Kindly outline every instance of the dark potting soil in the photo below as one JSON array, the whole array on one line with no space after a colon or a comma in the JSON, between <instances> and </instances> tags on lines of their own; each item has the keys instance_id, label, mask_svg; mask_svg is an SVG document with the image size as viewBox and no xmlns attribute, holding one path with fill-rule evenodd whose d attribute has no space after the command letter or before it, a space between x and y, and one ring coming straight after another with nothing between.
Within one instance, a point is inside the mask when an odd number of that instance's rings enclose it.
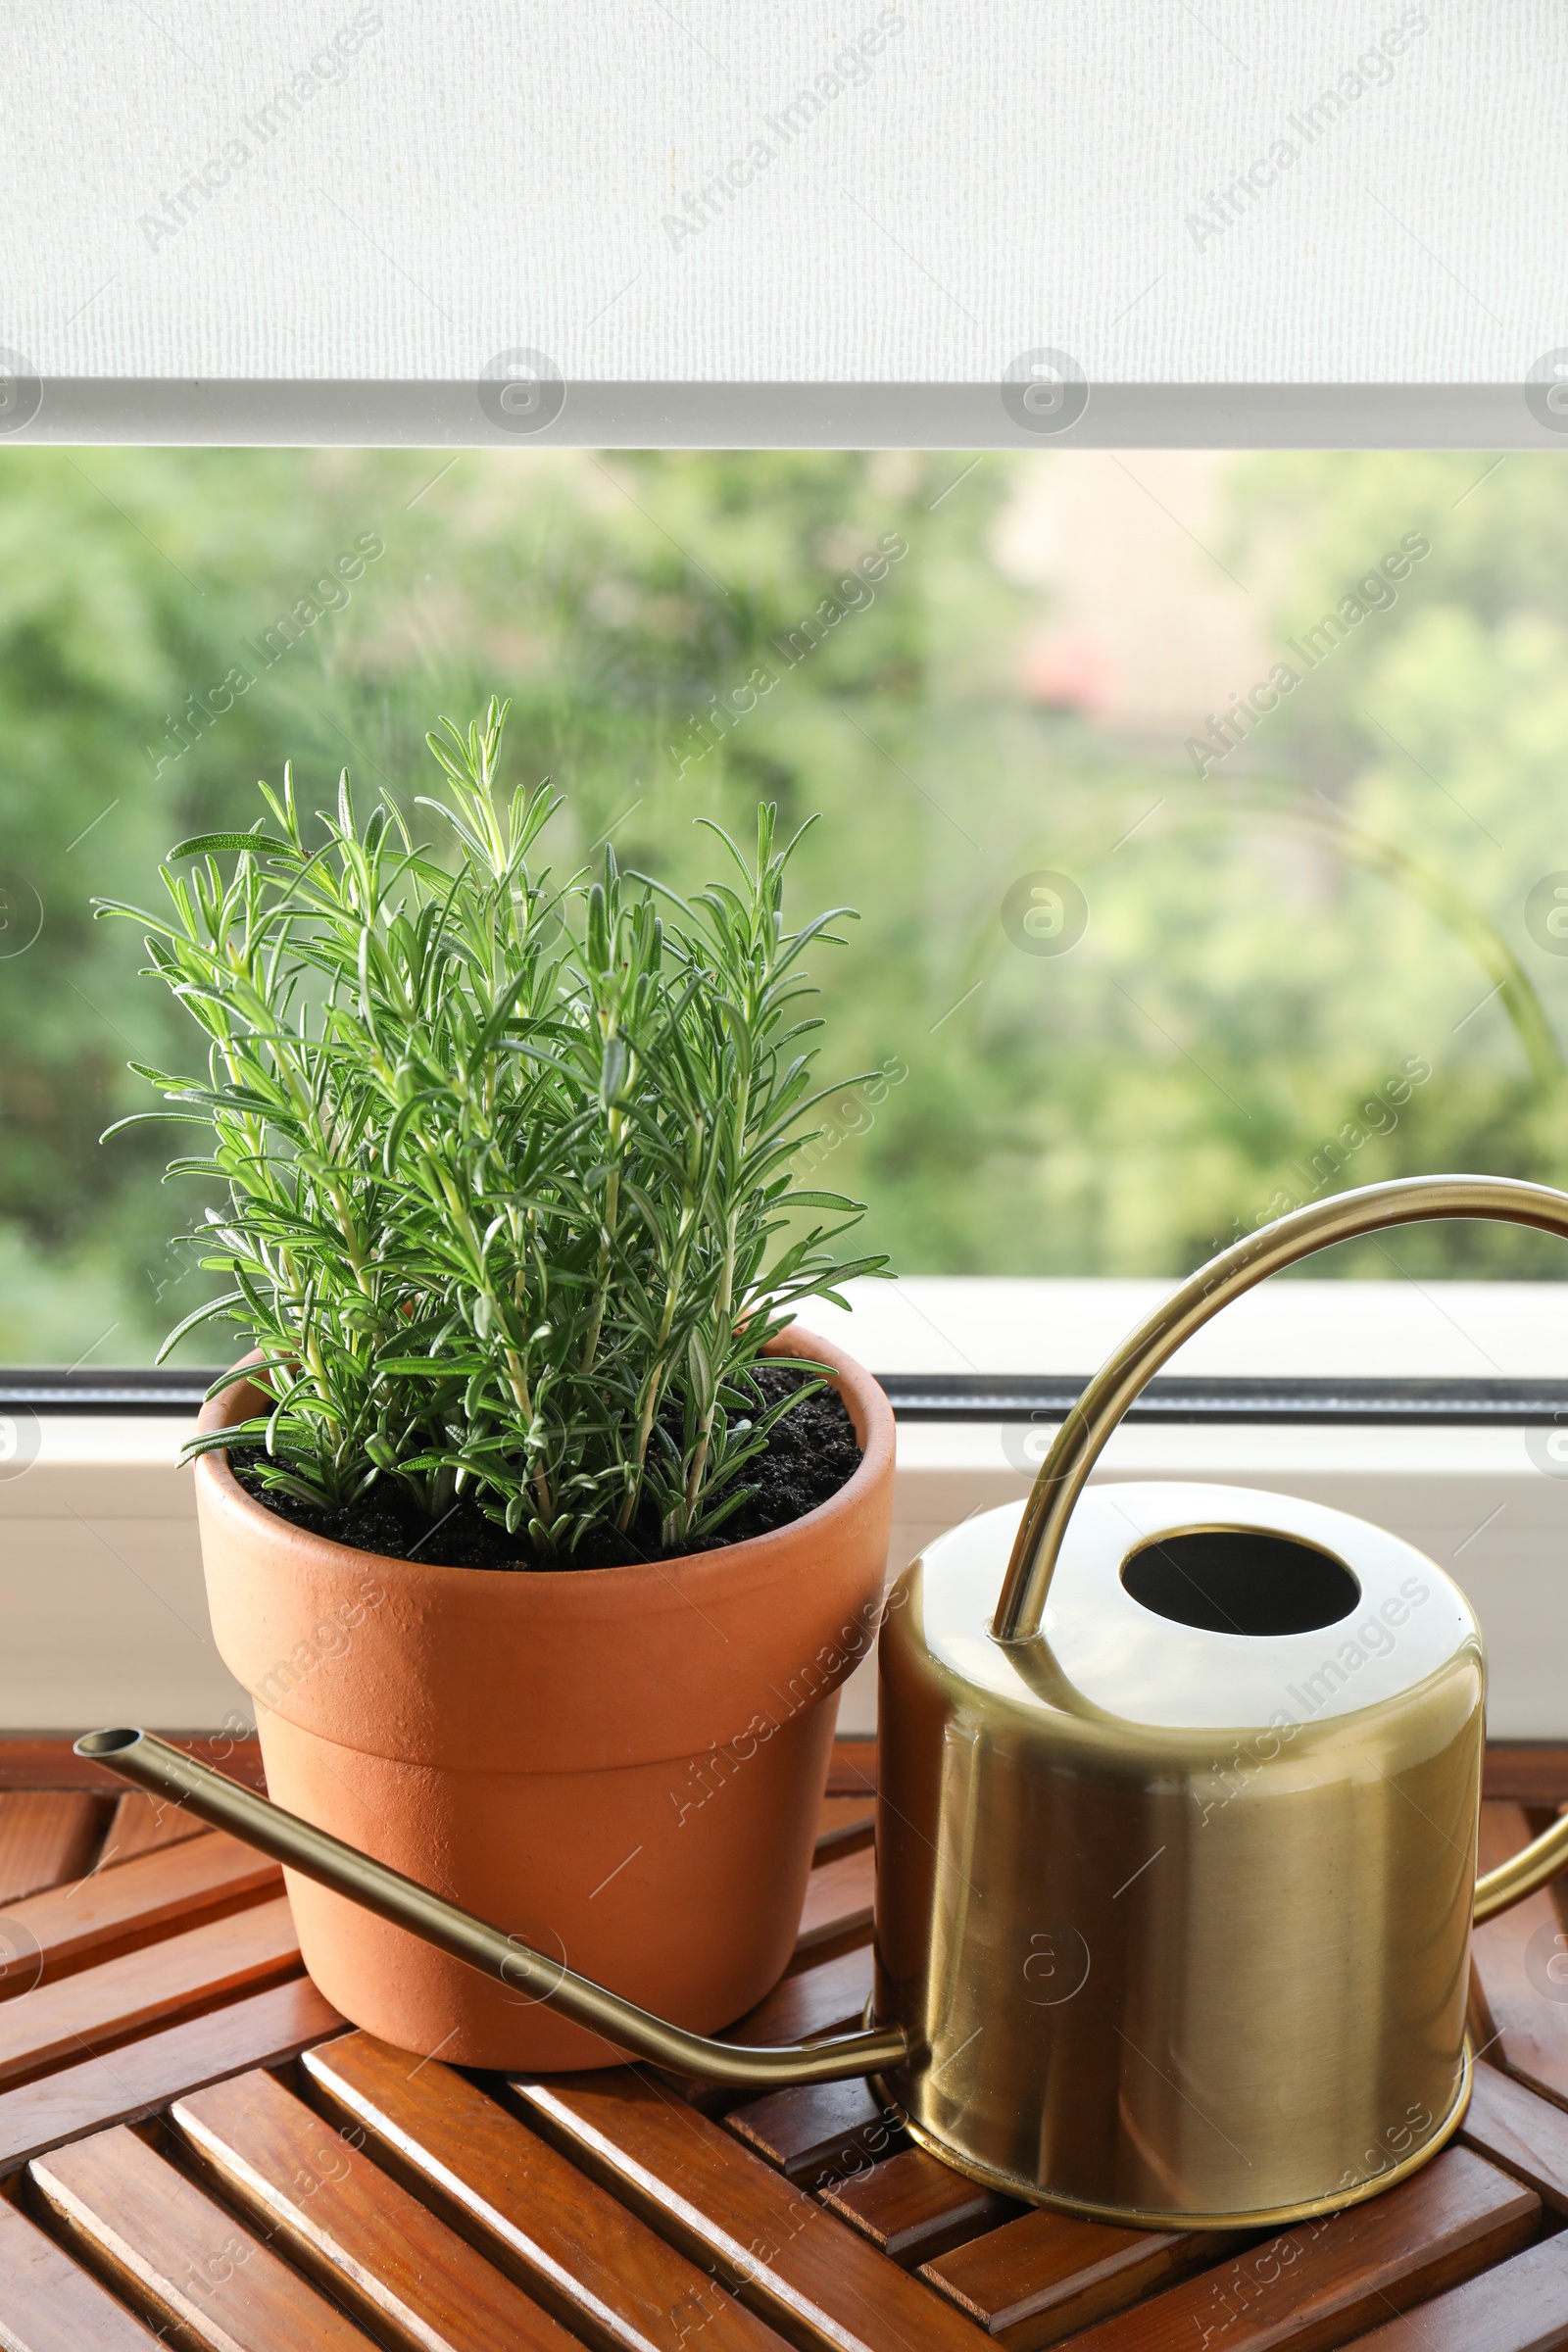
<instances>
[{"instance_id":1,"label":"dark potting soil","mask_svg":"<svg viewBox=\"0 0 1568 2352\"><path fill-rule=\"evenodd\" d=\"M628 1536L610 1529L586 1538L573 1553L547 1562L535 1558L522 1536L510 1536L466 1496L433 1529L406 1494L383 1478L349 1506L320 1510L265 1488L255 1466L261 1447L247 1445L228 1449L229 1464L242 1485L264 1507L318 1536L372 1553L453 1566L494 1569L593 1568L670 1558L726 1545L790 1524L837 1493L862 1459L851 1417L838 1393L825 1388L795 1405L773 1429L767 1447L741 1472L739 1483L757 1490L712 1538L661 1548L657 1517L638 1521ZM757 1367L756 1379L767 1404L802 1385L806 1375L770 1362Z\"/></svg>"}]
</instances>

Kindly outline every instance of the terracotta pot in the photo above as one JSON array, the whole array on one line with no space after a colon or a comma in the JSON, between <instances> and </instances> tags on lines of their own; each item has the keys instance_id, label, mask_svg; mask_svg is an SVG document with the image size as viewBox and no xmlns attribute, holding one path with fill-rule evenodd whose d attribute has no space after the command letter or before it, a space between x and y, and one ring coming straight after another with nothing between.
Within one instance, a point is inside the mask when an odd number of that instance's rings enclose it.
<instances>
[{"instance_id":1,"label":"terracotta pot","mask_svg":"<svg viewBox=\"0 0 1568 2352\"><path fill-rule=\"evenodd\" d=\"M760 1537L664 1563L538 1574L480 1570L374 1555L308 1534L263 1507L240 1487L220 1450L198 1457L196 1483L208 1596L219 1651L254 1700L270 1792L276 1801L668 2019L707 2032L742 2016L781 1975L797 1931L842 1682L872 1646L890 1526L894 1450L892 1410L872 1377L831 1345L791 1328L772 1352L813 1356L831 1367L864 1452L859 1468L837 1494L799 1521ZM396 2045L463 2065L547 2071L601 2065L614 2055L596 2037L292 1873L288 1887L307 1967L321 1990L351 2021ZM228 1427L258 1409L258 1393L241 1376L203 1411L202 1429Z\"/></svg>"}]
</instances>

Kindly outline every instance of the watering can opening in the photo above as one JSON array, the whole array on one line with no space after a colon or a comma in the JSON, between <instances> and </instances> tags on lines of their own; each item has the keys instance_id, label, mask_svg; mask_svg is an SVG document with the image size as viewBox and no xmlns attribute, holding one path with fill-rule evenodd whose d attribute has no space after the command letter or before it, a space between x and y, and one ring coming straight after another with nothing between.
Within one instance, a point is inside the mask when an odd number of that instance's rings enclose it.
<instances>
[{"instance_id":1,"label":"watering can opening","mask_svg":"<svg viewBox=\"0 0 1568 2352\"><path fill-rule=\"evenodd\" d=\"M1321 1630L1352 1616L1361 1601L1361 1582L1345 1562L1318 1544L1274 1531L1239 1526L1178 1529L1133 1546L1121 1563L1122 1588L1145 1609L1175 1624L1240 1637L1280 1638Z\"/></svg>"},{"instance_id":2,"label":"watering can opening","mask_svg":"<svg viewBox=\"0 0 1568 2352\"><path fill-rule=\"evenodd\" d=\"M127 1727L105 1728L84 1736L74 1743L76 1753L86 1759L110 1764L117 1757L136 1747L144 1740L144 1734L138 1729Z\"/></svg>"}]
</instances>

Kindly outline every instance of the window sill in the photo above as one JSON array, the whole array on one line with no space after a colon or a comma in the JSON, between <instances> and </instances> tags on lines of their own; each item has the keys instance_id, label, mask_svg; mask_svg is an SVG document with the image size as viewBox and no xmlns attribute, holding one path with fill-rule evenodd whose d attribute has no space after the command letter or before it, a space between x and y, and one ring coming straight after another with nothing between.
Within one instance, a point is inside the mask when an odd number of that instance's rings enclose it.
<instances>
[{"instance_id":1,"label":"window sill","mask_svg":"<svg viewBox=\"0 0 1568 2352\"><path fill-rule=\"evenodd\" d=\"M0 1733L57 1732L113 1720L212 1728L248 1704L218 1657L208 1626L188 1472L178 1465L186 1414L40 1412L37 1458L0 1480ZM1491 1669L1490 1733L1495 1740L1568 1740L1568 1480L1544 1469L1539 1416L1534 1423L1144 1420L1121 1429L1098 1473L1110 1478L1194 1477L1296 1493L1387 1525L1425 1551L1464 1587L1486 1626ZM1174 1361L1173 1373L1224 1382L1280 1378L1547 1382L1568 1369L1560 1342L1564 1294L1554 1285L1291 1282L1244 1299ZM1164 1290L1163 1284L919 1280L856 1288L853 1314L818 1305L802 1318L889 1374L1058 1375L1088 1371ZM1022 1496L1051 1422L901 1418L891 1565L894 1572L956 1520ZM875 1668L868 1663L848 1684L839 1719L844 1734L869 1732L875 1723Z\"/></svg>"}]
</instances>

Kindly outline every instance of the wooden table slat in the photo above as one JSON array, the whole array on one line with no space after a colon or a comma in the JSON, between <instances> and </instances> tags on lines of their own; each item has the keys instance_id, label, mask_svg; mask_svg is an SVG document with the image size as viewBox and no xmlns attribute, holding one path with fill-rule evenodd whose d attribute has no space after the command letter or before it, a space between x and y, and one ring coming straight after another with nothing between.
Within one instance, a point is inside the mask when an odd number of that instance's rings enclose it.
<instances>
[{"instance_id":1,"label":"wooden table slat","mask_svg":"<svg viewBox=\"0 0 1568 2352\"><path fill-rule=\"evenodd\" d=\"M874 1799L868 1796L828 1796L822 1799L813 1858L818 1864L838 1854L867 1846L872 1842L875 1820Z\"/></svg>"},{"instance_id":2,"label":"wooden table slat","mask_svg":"<svg viewBox=\"0 0 1568 2352\"><path fill-rule=\"evenodd\" d=\"M117 1802L103 1844L100 1868L133 1859L143 1852L159 1850L206 1833L206 1825L191 1816L182 1806L140 1789L126 1789Z\"/></svg>"},{"instance_id":3,"label":"wooden table slat","mask_svg":"<svg viewBox=\"0 0 1568 2352\"><path fill-rule=\"evenodd\" d=\"M1560 2352L1568 2343L1568 2233L1560 2233L1356 2338L1352 2352Z\"/></svg>"},{"instance_id":4,"label":"wooden table slat","mask_svg":"<svg viewBox=\"0 0 1568 2352\"><path fill-rule=\"evenodd\" d=\"M858 2028L872 1990L873 1961L869 1943L803 1968L782 1980L762 2001L724 2035L738 2042L772 2046Z\"/></svg>"},{"instance_id":5,"label":"wooden table slat","mask_svg":"<svg viewBox=\"0 0 1568 2352\"><path fill-rule=\"evenodd\" d=\"M812 1957L849 1942L862 1942L870 1936L874 1898L875 1851L867 1847L829 1860L812 1868L805 1896L792 1966L796 1969Z\"/></svg>"},{"instance_id":6,"label":"wooden table slat","mask_svg":"<svg viewBox=\"0 0 1568 2352\"><path fill-rule=\"evenodd\" d=\"M12 1957L0 1956L0 1999L229 1911L282 1889L279 1866L221 1832L209 1833L105 1869L101 1864L90 1877L11 1904L4 1924Z\"/></svg>"},{"instance_id":7,"label":"wooden table slat","mask_svg":"<svg viewBox=\"0 0 1568 2352\"><path fill-rule=\"evenodd\" d=\"M870 1945L864 1943L832 1958L816 1960L782 1980L758 2007L727 2030L721 2037L743 2044L773 2046L858 2029L872 1986L873 1966ZM658 2070L676 2095L710 2115L721 2117L748 2101L747 2089Z\"/></svg>"},{"instance_id":8,"label":"wooden table slat","mask_svg":"<svg viewBox=\"0 0 1568 2352\"><path fill-rule=\"evenodd\" d=\"M827 2344L837 2352L976 2352L971 2324L877 2252L863 2237L739 2144L718 2123L678 2102L629 2069L512 2083L522 2111L562 2148L698 2263L714 2265L752 2308L807 2352Z\"/></svg>"},{"instance_id":9,"label":"wooden table slat","mask_svg":"<svg viewBox=\"0 0 1568 2352\"><path fill-rule=\"evenodd\" d=\"M306 2054L300 2072L315 2100L334 2122L364 2129L366 2147L381 2165L597 2352L677 2352L687 2338L701 2333L702 2352L779 2352L775 2335L680 2252L474 2083L433 2060L419 2061L359 2033Z\"/></svg>"},{"instance_id":10,"label":"wooden table slat","mask_svg":"<svg viewBox=\"0 0 1568 2352\"><path fill-rule=\"evenodd\" d=\"M1553 2212L1568 2219L1568 2113L1485 2061L1475 2068L1472 2096L1460 2133L1464 2142L1531 2186Z\"/></svg>"},{"instance_id":11,"label":"wooden table slat","mask_svg":"<svg viewBox=\"0 0 1568 2352\"><path fill-rule=\"evenodd\" d=\"M924 2264L919 2275L952 2298L975 2322L1013 2352L1035 2352L1130 2306L1195 2270L1212 2268L1226 2259L1241 2241L1235 2234L1199 2231L1154 2231L1114 2227L1037 2209Z\"/></svg>"},{"instance_id":12,"label":"wooden table slat","mask_svg":"<svg viewBox=\"0 0 1568 2352\"><path fill-rule=\"evenodd\" d=\"M1387 2197L1271 2238L1114 2230L1017 2206L912 2147L858 2082L754 2095L638 2070L508 2083L390 2050L350 2030L305 1978L272 1867L43 1740L0 1743L0 2352L117 2352L151 2341L142 2321L194 2351L277 2352L376 2343L392 2352L570 2352L564 2331L603 2352L956 2352L986 2334L1014 2352L1070 2340L1082 2352L1312 2352L1356 2342L1386 2352L1568 2352L1568 1906L1548 1892L1478 1933L1471 2021L1485 2051L1460 2140ZM797 1945L786 1979L729 2033L767 2045L854 2028L871 1987L875 1746L837 1742ZM1483 1869L1513 1852L1568 1791L1568 1750L1492 1769L1480 1826ZM260 1760L224 1745L219 1766L254 1779Z\"/></svg>"},{"instance_id":13,"label":"wooden table slat","mask_svg":"<svg viewBox=\"0 0 1568 2352\"><path fill-rule=\"evenodd\" d=\"M1549 1887L1474 1932L1469 2018L1473 2041L1493 2062L1552 2098L1568 2103L1568 1938L1553 1891ZM1526 1844L1537 1827L1521 1802L1486 1801L1481 1809L1478 1868L1484 1875Z\"/></svg>"},{"instance_id":14,"label":"wooden table slat","mask_svg":"<svg viewBox=\"0 0 1568 2352\"><path fill-rule=\"evenodd\" d=\"M81 1875L90 1867L102 1834L106 1808L92 1794L48 1790L20 1790L0 1793L0 1904L5 1905Z\"/></svg>"},{"instance_id":15,"label":"wooden table slat","mask_svg":"<svg viewBox=\"0 0 1568 2352\"><path fill-rule=\"evenodd\" d=\"M1449 2147L1412 2177L1377 2197L1314 2222L1300 2223L1242 2255L1165 2291L1074 2338L1074 2352L1188 2352L1202 2342L1223 2344L1223 2352L1329 2352L1391 2316L1479 2273L1528 2244L1539 2229L1542 2205L1536 2195L1464 2147Z\"/></svg>"},{"instance_id":16,"label":"wooden table slat","mask_svg":"<svg viewBox=\"0 0 1568 2352\"><path fill-rule=\"evenodd\" d=\"M334 2128L266 2072L252 2072L176 2102L170 2119L199 2168L269 2241L374 2333L408 2352L571 2352L575 2340L449 2227L358 2149L359 2127Z\"/></svg>"},{"instance_id":17,"label":"wooden table slat","mask_svg":"<svg viewBox=\"0 0 1568 2352\"><path fill-rule=\"evenodd\" d=\"M121 2127L35 2161L29 2169L29 2193L49 2211L69 2245L158 2329L172 2330L177 2342L211 2352L370 2352L371 2340L220 2205L217 2204L129 2129Z\"/></svg>"},{"instance_id":18,"label":"wooden table slat","mask_svg":"<svg viewBox=\"0 0 1568 2352\"><path fill-rule=\"evenodd\" d=\"M281 1896L67 1976L0 2004L0 2085L16 2083L111 2047L155 2025L171 2024L294 1973L300 1965L297 1939L286 1899Z\"/></svg>"},{"instance_id":19,"label":"wooden table slat","mask_svg":"<svg viewBox=\"0 0 1568 2352\"><path fill-rule=\"evenodd\" d=\"M859 2171L909 2144L900 2116L881 2101L863 2079L781 2089L730 2109L725 2128L798 2184L813 2189L850 2172Z\"/></svg>"},{"instance_id":20,"label":"wooden table slat","mask_svg":"<svg viewBox=\"0 0 1568 2352\"><path fill-rule=\"evenodd\" d=\"M126 1785L108 1766L74 1753L74 1735L61 1736L0 1735L0 1789L88 1791L118 1802ZM259 1740L254 1737L237 1739L221 1734L194 1734L165 1729L159 1736L246 1786L265 1789Z\"/></svg>"},{"instance_id":21,"label":"wooden table slat","mask_svg":"<svg viewBox=\"0 0 1568 2352\"><path fill-rule=\"evenodd\" d=\"M1568 1747L1561 1743L1500 1742L1488 1743L1484 1767L1484 1791L1487 1798L1507 1799L1552 1809L1568 1798Z\"/></svg>"},{"instance_id":22,"label":"wooden table slat","mask_svg":"<svg viewBox=\"0 0 1568 2352\"><path fill-rule=\"evenodd\" d=\"M909 2147L822 2189L822 2201L904 2268L926 2263L980 2235L996 2231L1026 2210L1015 2201L972 2181L919 2147Z\"/></svg>"},{"instance_id":23,"label":"wooden table slat","mask_svg":"<svg viewBox=\"0 0 1568 2352\"><path fill-rule=\"evenodd\" d=\"M307 1977L298 1976L267 1990L245 1996L184 2024L143 2035L104 2056L89 2056L0 2095L0 2176L55 2146L122 2123L132 2123L157 2114L181 2094L257 2066L281 2064L305 2048L342 2031L345 2023Z\"/></svg>"},{"instance_id":24,"label":"wooden table slat","mask_svg":"<svg viewBox=\"0 0 1568 2352\"><path fill-rule=\"evenodd\" d=\"M0 2196L0 2352L152 2352L155 2336L39 2228L7 2200Z\"/></svg>"},{"instance_id":25,"label":"wooden table slat","mask_svg":"<svg viewBox=\"0 0 1568 2352\"><path fill-rule=\"evenodd\" d=\"M846 1736L834 1740L827 1781L827 1796L869 1795L874 1799L877 1786L877 1744L874 1736ZM1562 1792L1568 1796L1568 1770L1562 1770Z\"/></svg>"},{"instance_id":26,"label":"wooden table slat","mask_svg":"<svg viewBox=\"0 0 1568 2352\"><path fill-rule=\"evenodd\" d=\"M1546 2096L1568 2106L1568 1933L1549 1889L1544 1889L1473 1931L1469 2028L1475 2044L1493 2062Z\"/></svg>"},{"instance_id":27,"label":"wooden table slat","mask_svg":"<svg viewBox=\"0 0 1568 2352\"><path fill-rule=\"evenodd\" d=\"M1479 1876L1484 1876L1524 1847L1530 1840L1534 1833L1527 1809L1519 1802L1494 1800L1488 1798L1480 1808L1477 1868Z\"/></svg>"}]
</instances>

